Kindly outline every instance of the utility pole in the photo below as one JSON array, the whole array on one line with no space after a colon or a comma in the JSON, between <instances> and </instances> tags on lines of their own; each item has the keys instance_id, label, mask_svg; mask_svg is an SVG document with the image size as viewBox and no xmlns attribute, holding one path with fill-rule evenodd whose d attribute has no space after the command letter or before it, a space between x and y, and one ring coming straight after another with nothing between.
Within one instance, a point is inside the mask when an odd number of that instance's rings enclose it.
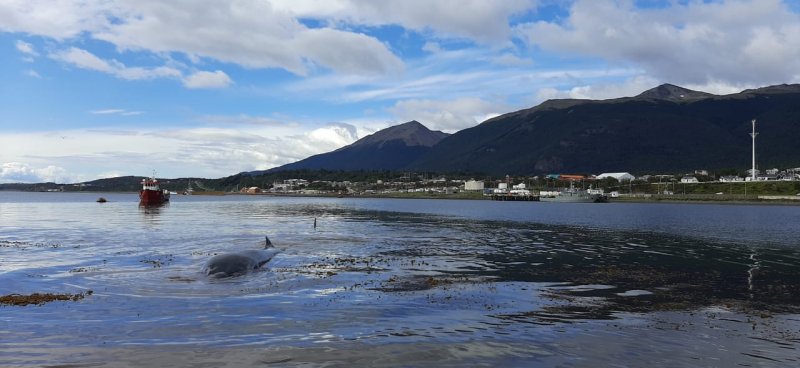
<instances>
[{"instance_id":1,"label":"utility pole","mask_svg":"<svg viewBox=\"0 0 800 368\"><path fill-rule=\"evenodd\" d=\"M755 129L756 124L756 120L754 119L750 122L752 122L752 133L749 134L752 138L752 164L751 181L755 181L757 179L756 170L756 150L755 145L756 137L758 134Z\"/></svg>"}]
</instances>

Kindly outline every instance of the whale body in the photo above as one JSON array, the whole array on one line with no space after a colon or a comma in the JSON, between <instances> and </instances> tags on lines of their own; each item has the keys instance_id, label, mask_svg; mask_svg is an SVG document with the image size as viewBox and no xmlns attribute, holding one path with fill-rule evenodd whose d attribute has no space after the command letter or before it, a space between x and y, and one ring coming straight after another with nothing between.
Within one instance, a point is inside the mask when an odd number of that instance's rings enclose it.
<instances>
[{"instance_id":1,"label":"whale body","mask_svg":"<svg viewBox=\"0 0 800 368\"><path fill-rule=\"evenodd\" d=\"M267 237L266 243L267 248L258 250L247 250L239 252L217 255L209 259L203 268L203 272L208 276L217 278L241 276L259 268L272 259L278 253L277 249L271 248L272 244Z\"/></svg>"}]
</instances>

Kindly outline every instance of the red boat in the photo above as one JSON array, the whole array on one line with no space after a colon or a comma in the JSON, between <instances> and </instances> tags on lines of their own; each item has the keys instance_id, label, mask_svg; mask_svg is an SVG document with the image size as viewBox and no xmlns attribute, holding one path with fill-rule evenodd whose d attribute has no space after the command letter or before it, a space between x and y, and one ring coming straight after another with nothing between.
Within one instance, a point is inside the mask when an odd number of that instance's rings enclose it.
<instances>
[{"instance_id":1,"label":"red boat","mask_svg":"<svg viewBox=\"0 0 800 368\"><path fill-rule=\"evenodd\" d=\"M158 182L154 176L142 180L142 189L139 193L140 200L140 204L145 205L159 205L169 201L170 194L169 191L160 189Z\"/></svg>"}]
</instances>

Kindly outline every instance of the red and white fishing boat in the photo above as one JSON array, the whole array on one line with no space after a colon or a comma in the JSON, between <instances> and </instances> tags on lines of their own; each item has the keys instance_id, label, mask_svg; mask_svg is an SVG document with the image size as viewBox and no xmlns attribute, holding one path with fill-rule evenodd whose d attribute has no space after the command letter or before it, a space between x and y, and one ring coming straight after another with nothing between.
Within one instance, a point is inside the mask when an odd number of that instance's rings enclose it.
<instances>
[{"instance_id":1,"label":"red and white fishing boat","mask_svg":"<svg viewBox=\"0 0 800 368\"><path fill-rule=\"evenodd\" d=\"M142 189L139 193L140 200L140 204L145 205L159 205L169 201L170 194L168 190L163 190L161 189L154 175L153 177L142 179Z\"/></svg>"}]
</instances>

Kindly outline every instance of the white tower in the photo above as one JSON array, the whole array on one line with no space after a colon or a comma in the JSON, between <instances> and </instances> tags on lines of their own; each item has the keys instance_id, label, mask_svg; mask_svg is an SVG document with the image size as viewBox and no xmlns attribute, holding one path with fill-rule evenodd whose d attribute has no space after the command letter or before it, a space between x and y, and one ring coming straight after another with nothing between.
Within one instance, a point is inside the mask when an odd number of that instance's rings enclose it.
<instances>
[{"instance_id":1,"label":"white tower","mask_svg":"<svg viewBox=\"0 0 800 368\"><path fill-rule=\"evenodd\" d=\"M757 179L756 172L756 156L755 143L756 137L758 134L755 129L756 121L754 118L752 121L752 129L753 127L752 133L750 133L753 142L752 145L752 164L751 181L755 181Z\"/></svg>"}]
</instances>

